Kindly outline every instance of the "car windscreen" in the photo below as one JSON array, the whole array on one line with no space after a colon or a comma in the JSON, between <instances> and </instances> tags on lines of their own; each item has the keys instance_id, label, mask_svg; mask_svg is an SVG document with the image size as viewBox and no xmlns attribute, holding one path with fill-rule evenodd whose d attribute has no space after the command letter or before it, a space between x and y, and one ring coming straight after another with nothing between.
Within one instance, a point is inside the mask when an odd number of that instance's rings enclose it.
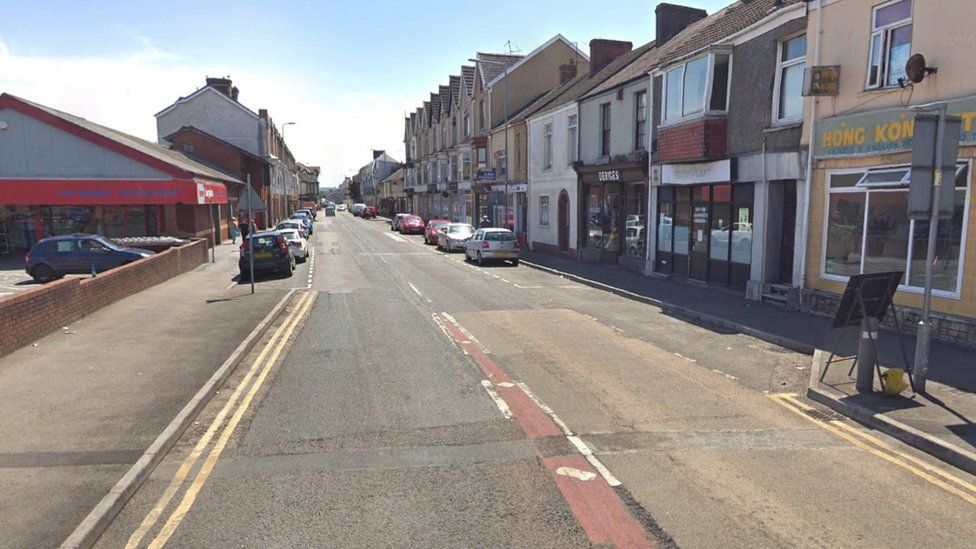
<instances>
[{"instance_id":1,"label":"car windscreen","mask_svg":"<svg viewBox=\"0 0 976 549\"><path fill-rule=\"evenodd\" d=\"M507 231L494 231L485 233L485 241L512 241L516 240L515 234Z\"/></svg>"},{"instance_id":2,"label":"car windscreen","mask_svg":"<svg viewBox=\"0 0 976 549\"><path fill-rule=\"evenodd\" d=\"M473 228L471 226L463 225L455 225L449 227L448 231L452 234L470 234L474 232Z\"/></svg>"},{"instance_id":3,"label":"car windscreen","mask_svg":"<svg viewBox=\"0 0 976 549\"><path fill-rule=\"evenodd\" d=\"M257 236L250 239L253 244L253 248L255 251L262 250L269 250L274 249L277 245L277 238L272 235L264 235L260 236Z\"/></svg>"},{"instance_id":4,"label":"car windscreen","mask_svg":"<svg viewBox=\"0 0 976 549\"><path fill-rule=\"evenodd\" d=\"M433 227L439 229L444 227L447 226L447 222L438 221L434 221L429 224Z\"/></svg>"},{"instance_id":5,"label":"car windscreen","mask_svg":"<svg viewBox=\"0 0 976 549\"><path fill-rule=\"evenodd\" d=\"M117 251L124 249L124 246L106 237L100 236L94 240L96 240L101 243L106 247L112 250Z\"/></svg>"},{"instance_id":6,"label":"car windscreen","mask_svg":"<svg viewBox=\"0 0 976 549\"><path fill-rule=\"evenodd\" d=\"M300 240L300 237L298 231L294 230L290 230L286 231L282 231L283 236L288 240Z\"/></svg>"}]
</instances>

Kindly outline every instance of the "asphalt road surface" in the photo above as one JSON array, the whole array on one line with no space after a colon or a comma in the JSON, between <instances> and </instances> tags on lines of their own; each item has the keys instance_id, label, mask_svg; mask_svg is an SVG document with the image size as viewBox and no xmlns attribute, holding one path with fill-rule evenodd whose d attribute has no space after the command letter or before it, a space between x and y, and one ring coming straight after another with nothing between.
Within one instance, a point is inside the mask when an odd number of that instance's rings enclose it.
<instances>
[{"instance_id":1,"label":"asphalt road surface","mask_svg":"<svg viewBox=\"0 0 976 549\"><path fill-rule=\"evenodd\" d=\"M521 546L565 547L586 545L721 547L815 546L824 547L971 547L976 536L976 480L890 439L835 417L797 396L807 380L809 358L746 336L716 332L664 314L660 310L521 265L476 266L422 244L422 238L394 235L384 221L364 221L342 213L317 223L314 260L291 278L261 282L297 289L289 308L97 542L100 547Z\"/></svg>"}]
</instances>

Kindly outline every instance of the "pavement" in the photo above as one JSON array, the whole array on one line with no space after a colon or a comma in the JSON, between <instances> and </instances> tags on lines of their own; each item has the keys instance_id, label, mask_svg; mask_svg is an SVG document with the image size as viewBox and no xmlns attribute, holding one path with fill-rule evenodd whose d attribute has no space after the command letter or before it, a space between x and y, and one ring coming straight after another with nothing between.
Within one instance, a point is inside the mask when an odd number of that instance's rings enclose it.
<instances>
[{"instance_id":1,"label":"pavement","mask_svg":"<svg viewBox=\"0 0 976 549\"><path fill-rule=\"evenodd\" d=\"M238 247L226 243L216 249L216 263L207 263L190 272L122 300L0 359L0 518L0 547L52 547L60 544L156 440L173 419L263 319L295 285L305 288L309 265L302 265L290 279L259 279L254 296L246 285L236 283Z\"/></svg>"},{"instance_id":2,"label":"pavement","mask_svg":"<svg viewBox=\"0 0 976 549\"><path fill-rule=\"evenodd\" d=\"M909 388L903 396L887 397L879 393L858 394L854 389L853 379L847 375L850 363L838 363L830 367L823 383L819 381L820 361L826 360L826 353L813 360L809 392L810 396L838 411L876 429L880 429L972 473L976 470L976 351L937 342L932 345L926 394L913 394ZM830 328L831 319L746 300L741 293L687 282L642 276L619 269L598 266L527 250L522 256L526 262L614 290L623 295L657 304L663 312L717 329L744 333L805 353L834 348L839 332ZM899 348L899 338L892 332L881 332L882 365L903 368L904 359ZM849 330L842 336L838 356L856 355L857 330ZM915 339L911 336L900 338L908 360L913 360ZM881 391L880 382L876 382L876 390Z\"/></svg>"},{"instance_id":3,"label":"pavement","mask_svg":"<svg viewBox=\"0 0 976 549\"><path fill-rule=\"evenodd\" d=\"M734 330L720 329L545 271L501 264L479 267L422 244L421 238L395 235L382 220L364 221L342 213L317 231L317 262L309 287L299 290L299 303L269 340L256 347L102 535L96 546L577 546L598 545L727 547L731 546L970 547L976 534L976 478L884 434L862 427L803 397L812 368L809 356ZM629 544L612 536L627 531Z\"/></svg>"}]
</instances>

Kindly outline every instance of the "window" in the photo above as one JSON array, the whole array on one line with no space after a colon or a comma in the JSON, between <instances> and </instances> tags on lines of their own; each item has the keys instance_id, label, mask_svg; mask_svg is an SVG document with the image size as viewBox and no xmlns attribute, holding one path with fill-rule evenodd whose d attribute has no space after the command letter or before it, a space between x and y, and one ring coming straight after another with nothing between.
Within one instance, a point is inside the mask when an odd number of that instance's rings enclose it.
<instances>
[{"instance_id":1,"label":"window","mask_svg":"<svg viewBox=\"0 0 976 549\"><path fill-rule=\"evenodd\" d=\"M635 94L635 150L646 150L647 136L647 91L640 91Z\"/></svg>"},{"instance_id":2,"label":"window","mask_svg":"<svg viewBox=\"0 0 976 549\"><path fill-rule=\"evenodd\" d=\"M480 169L487 168L487 149L483 148L479 148L477 151L477 167Z\"/></svg>"},{"instance_id":3,"label":"window","mask_svg":"<svg viewBox=\"0 0 976 549\"><path fill-rule=\"evenodd\" d=\"M802 94L804 70L807 48L806 35L802 35L780 42L778 50L776 81L774 87L777 96L774 101L774 122L791 122L800 120L802 116L803 103Z\"/></svg>"},{"instance_id":4,"label":"window","mask_svg":"<svg viewBox=\"0 0 976 549\"><path fill-rule=\"evenodd\" d=\"M920 289L924 286L925 264L929 222L909 220L907 216L909 167L837 172L830 174L825 228L823 274L826 278L845 278L856 274L895 271L904 271L903 286L909 289ZM968 190L969 165L962 165L957 170L955 185L955 209L953 218L939 221L933 289L938 293L956 295L960 293L960 271L965 240L963 228Z\"/></svg>"},{"instance_id":5,"label":"window","mask_svg":"<svg viewBox=\"0 0 976 549\"><path fill-rule=\"evenodd\" d=\"M539 195L539 225L549 225L549 196L545 195Z\"/></svg>"},{"instance_id":6,"label":"window","mask_svg":"<svg viewBox=\"0 0 976 549\"><path fill-rule=\"evenodd\" d=\"M464 128L464 137L470 137L471 133L471 122L469 113L465 113L463 120Z\"/></svg>"},{"instance_id":7,"label":"window","mask_svg":"<svg viewBox=\"0 0 976 549\"><path fill-rule=\"evenodd\" d=\"M504 149L500 151L496 152L496 172L498 177L507 177L507 153Z\"/></svg>"},{"instance_id":8,"label":"window","mask_svg":"<svg viewBox=\"0 0 976 549\"><path fill-rule=\"evenodd\" d=\"M567 156L570 164L578 160L578 115L572 115L568 117L568 136L567 134L568 152Z\"/></svg>"},{"instance_id":9,"label":"window","mask_svg":"<svg viewBox=\"0 0 976 549\"><path fill-rule=\"evenodd\" d=\"M610 113L611 115L611 103L603 103L601 107L601 156L609 156L610 152L610 144L611 122Z\"/></svg>"},{"instance_id":10,"label":"window","mask_svg":"<svg viewBox=\"0 0 976 549\"><path fill-rule=\"evenodd\" d=\"M880 5L874 8L872 15L872 29L867 80L867 88L878 88L896 86L899 79L905 76L904 68L911 52L912 16L912 0L898 0Z\"/></svg>"},{"instance_id":11,"label":"window","mask_svg":"<svg viewBox=\"0 0 976 549\"><path fill-rule=\"evenodd\" d=\"M552 124L550 122L544 126L543 159L543 166L546 171L552 168L552 155L553 151L552 146Z\"/></svg>"},{"instance_id":12,"label":"window","mask_svg":"<svg viewBox=\"0 0 976 549\"><path fill-rule=\"evenodd\" d=\"M443 125L442 129L441 148L445 148L449 145L448 136L448 125Z\"/></svg>"},{"instance_id":13,"label":"window","mask_svg":"<svg viewBox=\"0 0 976 549\"><path fill-rule=\"evenodd\" d=\"M486 122L487 114L485 103L483 99L479 101L479 129L484 130Z\"/></svg>"},{"instance_id":14,"label":"window","mask_svg":"<svg viewBox=\"0 0 976 549\"><path fill-rule=\"evenodd\" d=\"M515 134L515 152L516 156L515 161L515 167L517 171L521 168L521 134Z\"/></svg>"},{"instance_id":15,"label":"window","mask_svg":"<svg viewBox=\"0 0 976 549\"><path fill-rule=\"evenodd\" d=\"M451 180L455 180L456 171L456 167L455 156L449 156L448 160L447 179Z\"/></svg>"},{"instance_id":16,"label":"window","mask_svg":"<svg viewBox=\"0 0 976 549\"><path fill-rule=\"evenodd\" d=\"M672 122L709 111L727 111L728 90L731 60L729 54L711 54L693 60L668 70L665 74L665 85L664 112L665 122Z\"/></svg>"},{"instance_id":17,"label":"window","mask_svg":"<svg viewBox=\"0 0 976 549\"><path fill-rule=\"evenodd\" d=\"M457 117L453 117L451 123L451 143L453 144L457 142Z\"/></svg>"}]
</instances>

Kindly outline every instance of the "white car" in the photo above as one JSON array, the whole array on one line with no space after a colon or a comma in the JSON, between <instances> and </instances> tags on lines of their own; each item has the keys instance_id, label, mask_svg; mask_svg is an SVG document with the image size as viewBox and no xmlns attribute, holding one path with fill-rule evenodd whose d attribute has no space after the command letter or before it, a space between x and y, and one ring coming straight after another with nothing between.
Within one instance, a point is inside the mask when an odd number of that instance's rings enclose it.
<instances>
[{"instance_id":1,"label":"white car","mask_svg":"<svg viewBox=\"0 0 976 549\"><path fill-rule=\"evenodd\" d=\"M279 222L276 226L276 229L281 231L294 230L299 231L302 237L307 239L308 235L302 222L297 219Z\"/></svg>"},{"instance_id":2,"label":"white car","mask_svg":"<svg viewBox=\"0 0 976 549\"><path fill-rule=\"evenodd\" d=\"M478 229L475 233L465 244L465 260L477 260L479 265L483 265L488 260L510 260L514 266L518 266L519 260L519 244L517 238L513 232L507 229L495 228Z\"/></svg>"},{"instance_id":3,"label":"white car","mask_svg":"<svg viewBox=\"0 0 976 549\"><path fill-rule=\"evenodd\" d=\"M348 208L346 204L345 203L341 203L336 206L337 211L347 211Z\"/></svg>"},{"instance_id":4,"label":"white car","mask_svg":"<svg viewBox=\"0 0 976 549\"><path fill-rule=\"evenodd\" d=\"M471 225L463 223L452 223L442 228L438 231L437 246L438 249L443 249L448 252L452 252L458 250L463 250L466 242L473 236L475 230Z\"/></svg>"},{"instance_id":5,"label":"white car","mask_svg":"<svg viewBox=\"0 0 976 549\"><path fill-rule=\"evenodd\" d=\"M297 229L286 229L281 231L287 242L290 254L294 257L296 262L303 262L307 260L309 256L309 244L308 239L303 236Z\"/></svg>"}]
</instances>

